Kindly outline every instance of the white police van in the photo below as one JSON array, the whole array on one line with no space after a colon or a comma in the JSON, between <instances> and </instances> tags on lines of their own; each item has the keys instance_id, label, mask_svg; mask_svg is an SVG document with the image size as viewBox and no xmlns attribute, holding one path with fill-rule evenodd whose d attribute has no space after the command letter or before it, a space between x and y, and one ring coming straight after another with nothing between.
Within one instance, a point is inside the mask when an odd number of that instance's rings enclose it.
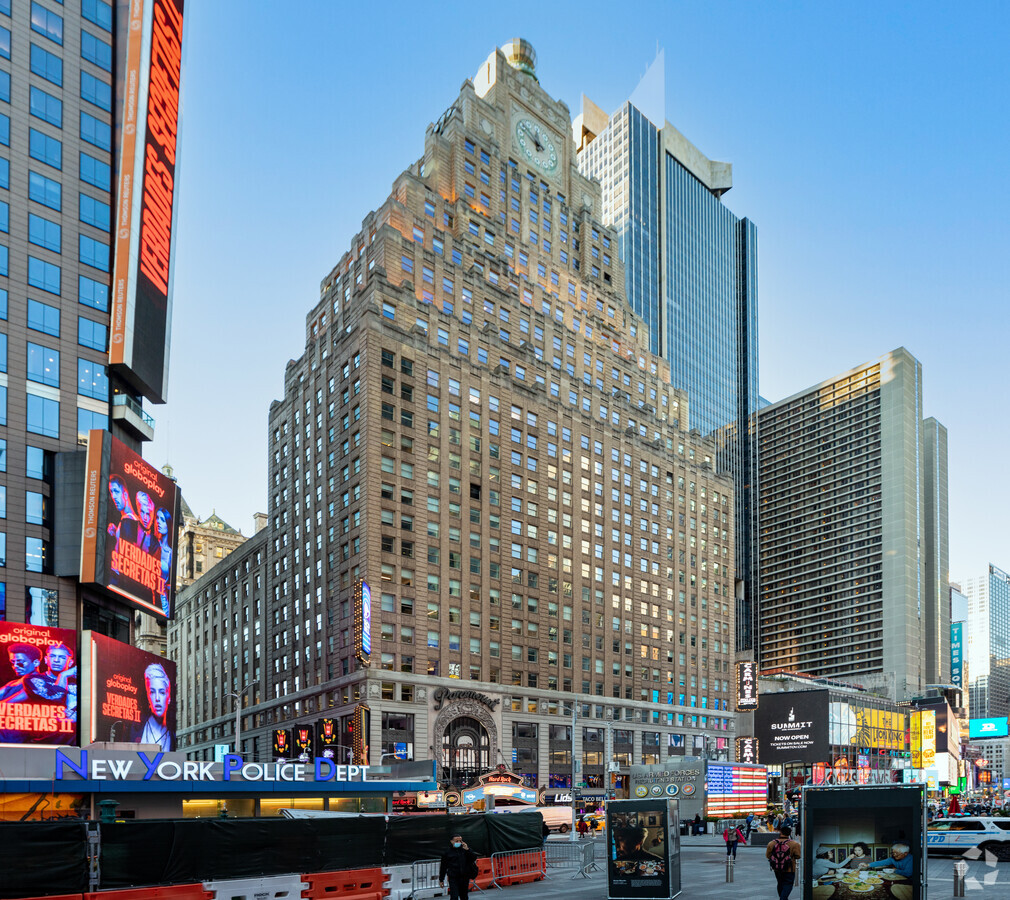
<instances>
[{"instance_id":1,"label":"white police van","mask_svg":"<svg viewBox=\"0 0 1010 900\"><path fill-rule=\"evenodd\" d=\"M929 823L927 829L927 851L932 854L953 854L962 855L968 850L976 847L983 851L990 851L998 860L1010 860L1010 818L998 818L983 816L967 816L965 817L938 818Z\"/></svg>"}]
</instances>

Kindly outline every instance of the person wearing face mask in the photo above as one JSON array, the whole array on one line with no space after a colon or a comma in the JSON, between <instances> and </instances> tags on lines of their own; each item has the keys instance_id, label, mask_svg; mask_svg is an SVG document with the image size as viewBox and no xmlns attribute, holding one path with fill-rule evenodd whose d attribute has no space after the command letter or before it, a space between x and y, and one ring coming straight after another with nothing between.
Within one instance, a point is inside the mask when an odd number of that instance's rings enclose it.
<instances>
[{"instance_id":1,"label":"person wearing face mask","mask_svg":"<svg viewBox=\"0 0 1010 900\"><path fill-rule=\"evenodd\" d=\"M439 883L441 887L448 875L450 900L468 900L468 891L470 880L478 874L477 861L477 854L470 850L459 834L451 836L450 847L441 857L439 873Z\"/></svg>"}]
</instances>

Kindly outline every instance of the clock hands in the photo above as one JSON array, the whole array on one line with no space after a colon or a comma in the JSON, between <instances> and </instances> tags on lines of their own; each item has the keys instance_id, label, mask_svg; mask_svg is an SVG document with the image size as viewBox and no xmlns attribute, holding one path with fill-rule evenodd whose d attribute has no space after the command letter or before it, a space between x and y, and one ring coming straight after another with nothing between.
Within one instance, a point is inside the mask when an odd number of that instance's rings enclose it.
<instances>
[{"instance_id":1,"label":"clock hands","mask_svg":"<svg viewBox=\"0 0 1010 900\"><path fill-rule=\"evenodd\" d=\"M537 152L543 152L544 146L540 141L538 136L535 131L531 133Z\"/></svg>"}]
</instances>

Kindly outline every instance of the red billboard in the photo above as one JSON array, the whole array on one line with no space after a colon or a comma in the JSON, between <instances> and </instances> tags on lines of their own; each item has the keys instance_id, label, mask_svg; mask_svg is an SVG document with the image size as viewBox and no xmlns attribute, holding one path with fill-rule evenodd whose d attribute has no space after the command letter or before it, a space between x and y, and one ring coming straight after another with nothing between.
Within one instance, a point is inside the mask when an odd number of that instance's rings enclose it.
<instances>
[{"instance_id":1,"label":"red billboard","mask_svg":"<svg viewBox=\"0 0 1010 900\"><path fill-rule=\"evenodd\" d=\"M127 599L144 611L162 618L171 618L174 599L178 492L175 482L152 466L136 453L106 432L95 430L90 432L86 466L83 535L80 578L82 582L98 584Z\"/></svg>"},{"instance_id":2,"label":"red billboard","mask_svg":"<svg viewBox=\"0 0 1010 900\"><path fill-rule=\"evenodd\" d=\"M77 644L75 630L0 621L0 744L71 745L77 744L78 692Z\"/></svg>"},{"instance_id":3,"label":"red billboard","mask_svg":"<svg viewBox=\"0 0 1010 900\"><path fill-rule=\"evenodd\" d=\"M166 389L170 319L171 258L174 229L174 202L182 68L183 0L130 0L116 221L116 241L113 277L110 361L139 390L154 402L163 402Z\"/></svg>"},{"instance_id":4,"label":"red billboard","mask_svg":"<svg viewBox=\"0 0 1010 900\"><path fill-rule=\"evenodd\" d=\"M92 742L125 742L158 746L165 752L176 749L176 665L172 661L94 632L84 632L82 642L84 653L84 679L87 687L86 714L87 729Z\"/></svg>"}]
</instances>

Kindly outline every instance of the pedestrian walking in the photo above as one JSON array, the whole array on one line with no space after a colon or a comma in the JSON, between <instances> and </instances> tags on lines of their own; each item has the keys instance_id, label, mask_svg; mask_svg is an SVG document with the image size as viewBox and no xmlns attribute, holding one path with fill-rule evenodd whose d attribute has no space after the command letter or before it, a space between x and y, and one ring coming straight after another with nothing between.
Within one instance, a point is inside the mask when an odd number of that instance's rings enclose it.
<instances>
[{"instance_id":1,"label":"pedestrian walking","mask_svg":"<svg viewBox=\"0 0 1010 900\"><path fill-rule=\"evenodd\" d=\"M542 842L544 846L550 833L550 828L544 820L542 823Z\"/></svg>"},{"instance_id":2,"label":"pedestrian walking","mask_svg":"<svg viewBox=\"0 0 1010 900\"><path fill-rule=\"evenodd\" d=\"M789 896L794 886L796 874L796 862L801 856L801 849L799 843L791 839L792 829L787 825L782 825L779 830L779 836L768 844L766 850L766 855L777 882L778 900L789 900Z\"/></svg>"},{"instance_id":3,"label":"pedestrian walking","mask_svg":"<svg viewBox=\"0 0 1010 900\"><path fill-rule=\"evenodd\" d=\"M727 851L727 857L731 856L735 861L737 848L739 843L746 843L746 839L739 826L735 821L731 820L726 827L723 835Z\"/></svg>"},{"instance_id":4,"label":"pedestrian walking","mask_svg":"<svg viewBox=\"0 0 1010 900\"><path fill-rule=\"evenodd\" d=\"M589 826L585 819L584 815L579 814L577 825L576 827L581 841L589 830Z\"/></svg>"},{"instance_id":5,"label":"pedestrian walking","mask_svg":"<svg viewBox=\"0 0 1010 900\"><path fill-rule=\"evenodd\" d=\"M745 841L749 841L751 834L755 827L755 816L753 812L748 814L745 820Z\"/></svg>"},{"instance_id":6,"label":"pedestrian walking","mask_svg":"<svg viewBox=\"0 0 1010 900\"><path fill-rule=\"evenodd\" d=\"M443 854L440 861L439 876L439 885L443 886L448 876L450 900L468 900L468 892L470 880L478 875L477 854L470 850L459 834L452 835L450 848Z\"/></svg>"}]
</instances>

